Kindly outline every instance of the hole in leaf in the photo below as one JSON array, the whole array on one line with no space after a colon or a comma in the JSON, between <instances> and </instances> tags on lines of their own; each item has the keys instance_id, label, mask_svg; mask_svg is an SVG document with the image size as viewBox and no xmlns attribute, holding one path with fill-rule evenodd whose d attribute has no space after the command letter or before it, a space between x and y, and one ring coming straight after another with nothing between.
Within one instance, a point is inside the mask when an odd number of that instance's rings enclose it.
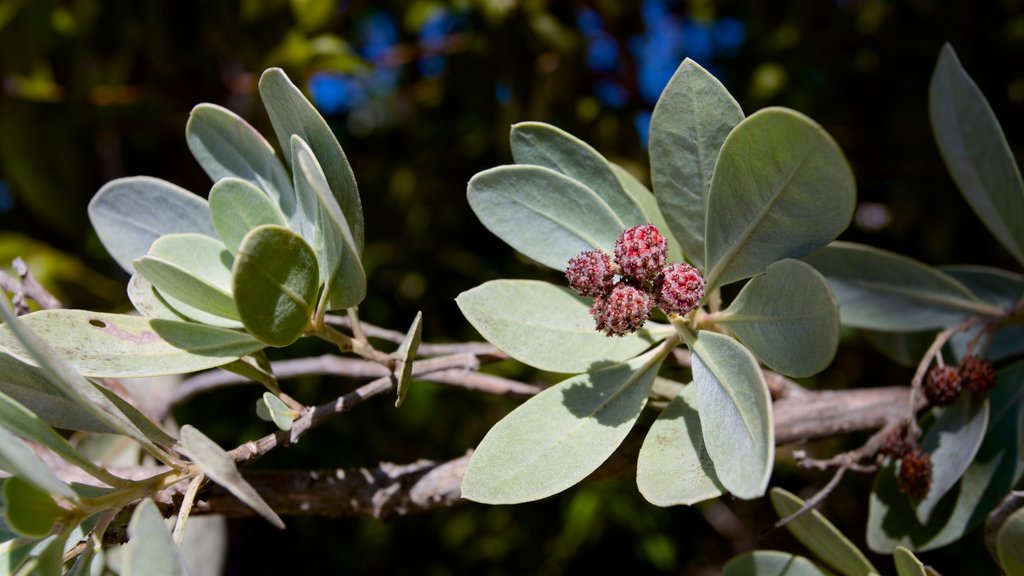
<instances>
[{"instance_id":1,"label":"hole in leaf","mask_svg":"<svg viewBox=\"0 0 1024 576\"><path fill-rule=\"evenodd\" d=\"M97 319L92 319L88 321L90 325L101 328L105 328L107 325L104 321Z\"/></svg>"}]
</instances>

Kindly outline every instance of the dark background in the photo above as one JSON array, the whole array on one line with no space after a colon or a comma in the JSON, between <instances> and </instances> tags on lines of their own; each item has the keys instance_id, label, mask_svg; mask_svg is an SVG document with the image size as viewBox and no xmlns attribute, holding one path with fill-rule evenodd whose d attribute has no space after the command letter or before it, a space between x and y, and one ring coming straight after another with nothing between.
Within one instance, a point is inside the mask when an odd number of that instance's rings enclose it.
<instances>
[{"instance_id":1,"label":"dark background","mask_svg":"<svg viewBox=\"0 0 1024 576\"><path fill-rule=\"evenodd\" d=\"M0 262L19 255L69 307L124 311L126 276L106 255L87 222L85 204L102 184L119 176L160 176L204 196L211 185L184 145L184 126L192 105L209 101L232 108L268 135L271 131L254 86L264 68L280 65L312 97L340 138L360 185L366 221L369 295L360 312L370 322L403 331L419 309L424 312L424 337L431 341L478 339L454 305L454 296L489 279L504 277L559 278L520 257L480 226L465 202L466 181L479 170L509 162L509 124L527 120L547 121L571 132L647 181L646 124L660 91L682 59L688 55L716 74L748 113L766 106L789 106L815 119L841 144L857 176L861 218L842 237L895 250L932 264L973 263L1017 269L1006 252L993 241L961 199L934 146L927 113L927 87L940 47L949 41L987 97L1017 153L1024 141L1024 1L934 1L644 2L239 0L119 1L0 0ZM724 501L691 508L658 509L644 502L629 477L587 483L539 503L510 507L465 506L397 520L290 518L283 534L258 521L232 522L228 573L245 574L286 570L361 573L575 574L621 568L638 573L712 573L729 557L752 546L801 550L784 532L768 530L775 517L766 501ZM425 383L416 385L400 411L384 398L345 415L258 465L270 467L319 468L457 457L473 445L513 404ZM253 413L255 389L214 392L185 406L177 415L230 446L270 431ZM848 334L833 366L807 385L828 388L906 384L911 373L872 351L857 334ZM861 546L870 477L846 479L823 510ZM950 574L990 563L976 534L924 558ZM828 478L796 469L782 449L772 483L811 493ZM311 379L290 385L294 395L309 404L336 396L356 383ZM506 362L494 369L532 382L555 379ZM302 342L282 355L320 354L327 348ZM824 453L850 444L855 438L814 446Z\"/></svg>"}]
</instances>

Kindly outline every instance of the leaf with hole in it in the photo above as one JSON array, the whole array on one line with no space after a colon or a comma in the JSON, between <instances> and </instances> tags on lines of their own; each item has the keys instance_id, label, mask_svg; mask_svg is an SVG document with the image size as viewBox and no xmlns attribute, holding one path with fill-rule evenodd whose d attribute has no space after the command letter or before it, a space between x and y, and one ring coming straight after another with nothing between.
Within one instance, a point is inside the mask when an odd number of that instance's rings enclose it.
<instances>
[{"instance_id":1,"label":"leaf with hole in it","mask_svg":"<svg viewBox=\"0 0 1024 576\"><path fill-rule=\"evenodd\" d=\"M728 328L734 337L750 350L769 368L791 377L808 377L826 368L836 354L839 337L839 311L830 289L824 278L810 266L798 260L786 259L770 265L765 274L756 276L748 282L718 320Z\"/></svg>"},{"instance_id":2,"label":"leaf with hole in it","mask_svg":"<svg viewBox=\"0 0 1024 576\"><path fill-rule=\"evenodd\" d=\"M395 406L399 407L403 402L412 379L412 371L413 363L418 351L422 336L422 312L418 312L398 349L392 355L395 360L394 373L396 377L396 399Z\"/></svg>"},{"instance_id":3,"label":"leaf with hole in it","mask_svg":"<svg viewBox=\"0 0 1024 576\"><path fill-rule=\"evenodd\" d=\"M214 104L202 103L192 109L186 127L186 137L189 148L196 160L214 183L226 178L235 178L250 182L287 213L294 204L294 197L287 172L269 142L254 128L234 112Z\"/></svg>"},{"instance_id":4,"label":"leaf with hole in it","mask_svg":"<svg viewBox=\"0 0 1024 576\"><path fill-rule=\"evenodd\" d=\"M515 163L522 165L534 165L549 168L575 180L600 196L627 227L649 223L636 199L625 191L607 160L589 145L568 133L554 126L538 122L522 122L512 126L510 135L511 149Z\"/></svg>"},{"instance_id":5,"label":"leaf with hole in it","mask_svg":"<svg viewBox=\"0 0 1024 576\"><path fill-rule=\"evenodd\" d=\"M307 238L317 257L321 282L324 286L320 311L344 309L358 305L366 297L366 277L353 235L339 205L331 195L324 172L308 145L299 136L292 136L292 150L296 192L301 213L306 210L315 227L312 238Z\"/></svg>"},{"instance_id":6,"label":"leaf with hole in it","mask_svg":"<svg viewBox=\"0 0 1024 576\"><path fill-rule=\"evenodd\" d=\"M99 313L83 310L41 310L18 318L82 375L92 377L141 377L189 373L226 364L267 346L251 335L238 331L173 320L150 319L129 315ZM38 365L37 360L20 342L7 325L0 326L0 349L18 359L32 365Z\"/></svg>"},{"instance_id":7,"label":"leaf with hole in it","mask_svg":"<svg viewBox=\"0 0 1024 576\"><path fill-rule=\"evenodd\" d=\"M745 117L739 105L720 82L697 63L687 57L677 69L659 98L651 118L649 142L651 176L657 202L673 235L682 243L682 250L696 267L704 268L705 246L706 201L719 153L728 135Z\"/></svg>"},{"instance_id":8,"label":"leaf with hole in it","mask_svg":"<svg viewBox=\"0 0 1024 576\"><path fill-rule=\"evenodd\" d=\"M66 513L54 500L48 492L19 476L12 476L5 481L3 487L4 509L4 516L8 526L22 536L37 538L48 535L56 520Z\"/></svg>"},{"instance_id":9,"label":"leaf with hole in it","mask_svg":"<svg viewBox=\"0 0 1024 576\"><path fill-rule=\"evenodd\" d=\"M702 434L707 451L714 464L714 470L721 485L732 494L743 499L752 499L764 495L772 470L774 455L774 433L770 395L762 372L751 353L730 337L709 331L700 331L692 345L693 356L692 367L697 410L703 423Z\"/></svg>"},{"instance_id":10,"label":"leaf with hole in it","mask_svg":"<svg viewBox=\"0 0 1024 576\"><path fill-rule=\"evenodd\" d=\"M903 547L898 547L893 551L895 568L897 572L897 576L929 576L922 562L915 557L911 551Z\"/></svg>"},{"instance_id":11,"label":"leaf with hole in it","mask_svg":"<svg viewBox=\"0 0 1024 576\"><path fill-rule=\"evenodd\" d=\"M943 497L954 487L973 460L985 438L985 433L988 427L989 405L987 398L965 391L955 403L939 411L935 421L928 430L921 442L922 448L931 455L932 465L932 480L928 493L916 506L915 511L921 524L927 524L932 513Z\"/></svg>"},{"instance_id":12,"label":"leaf with hole in it","mask_svg":"<svg viewBox=\"0 0 1024 576\"><path fill-rule=\"evenodd\" d=\"M219 316L199 309L169 295L157 291L148 280L136 273L129 280L127 291L130 300L138 312L147 318L183 321L192 321L211 326L234 329L242 329L244 325L240 321Z\"/></svg>"},{"instance_id":13,"label":"leaf with hole in it","mask_svg":"<svg viewBox=\"0 0 1024 576\"><path fill-rule=\"evenodd\" d=\"M0 353L0 390L35 414L48 425L63 429L99 433L109 433L113 430L94 416L78 403L50 384L40 369L21 361L6 353Z\"/></svg>"},{"instance_id":14,"label":"leaf with hole in it","mask_svg":"<svg viewBox=\"0 0 1024 576\"><path fill-rule=\"evenodd\" d=\"M330 189L351 231L357 254L361 254L363 249L364 228L363 215L357 184L350 165L337 139L326 122L281 69L272 68L265 71L259 80L259 92L283 151L291 150L291 135L297 135L308 144L325 173ZM292 165L293 172L297 169Z\"/></svg>"},{"instance_id":15,"label":"leaf with hole in it","mask_svg":"<svg viewBox=\"0 0 1024 576\"><path fill-rule=\"evenodd\" d=\"M619 165L612 163L611 166L623 189L637 201L644 213L646 221L656 226L667 241L667 262L680 262L684 260L684 256L681 243L677 240L660 209L653 193L631 173Z\"/></svg>"},{"instance_id":16,"label":"leaf with hole in it","mask_svg":"<svg viewBox=\"0 0 1024 576\"><path fill-rule=\"evenodd\" d=\"M136 507L127 528L128 541L125 547L122 561L123 573L127 575L158 574L171 576L184 574L184 565L173 538L161 514L152 499L146 497Z\"/></svg>"},{"instance_id":17,"label":"leaf with hole in it","mask_svg":"<svg viewBox=\"0 0 1024 576\"><path fill-rule=\"evenodd\" d=\"M204 473L213 481L223 487L273 525L281 530L285 525L280 518L259 495L253 487L242 477L230 455L212 440L190 425L184 425L180 430L181 442L185 452L199 468Z\"/></svg>"},{"instance_id":18,"label":"leaf with hole in it","mask_svg":"<svg viewBox=\"0 0 1024 576\"><path fill-rule=\"evenodd\" d=\"M89 203L88 212L90 220L104 246L118 264L130 274L134 271L132 262L146 254L154 241L165 234L180 233L197 233L217 237L206 200L169 182L149 177L130 177L117 179L104 185Z\"/></svg>"},{"instance_id":19,"label":"leaf with hole in it","mask_svg":"<svg viewBox=\"0 0 1024 576\"><path fill-rule=\"evenodd\" d=\"M996 548L999 562L1004 573L1012 575L1024 574L1024 532L1024 507L1009 515L1005 521L998 530L996 536Z\"/></svg>"},{"instance_id":20,"label":"leaf with hole in it","mask_svg":"<svg viewBox=\"0 0 1024 576\"><path fill-rule=\"evenodd\" d=\"M234 265L234 288L236 304L242 321L248 331L267 344L280 347L289 345L303 334L311 319L319 287L316 257L312 249L300 236L285 227L266 225L252 230L243 241Z\"/></svg>"},{"instance_id":21,"label":"leaf with hole in it","mask_svg":"<svg viewBox=\"0 0 1024 576\"><path fill-rule=\"evenodd\" d=\"M258 415L272 421L280 430L287 431L291 429L293 422L301 415L283 402L280 398L269 392L265 392L261 398L262 410L258 405L257 410Z\"/></svg>"},{"instance_id":22,"label":"leaf with hole in it","mask_svg":"<svg viewBox=\"0 0 1024 576\"><path fill-rule=\"evenodd\" d=\"M650 389L665 354L663 350L653 350L628 362L569 378L529 399L496 424L483 439L469 461L461 487L463 497L478 502L493 504L521 503L541 499L567 489L587 476L605 461L624 439L645 406Z\"/></svg>"},{"instance_id":23,"label":"leaf with hole in it","mask_svg":"<svg viewBox=\"0 0 1024 576\"><path fill-rule=\"evenodd\" d=\"M689 384L666 406L651 427L645 438L639 453L637 464L637 484L640 492L647 501L658 506L689 505L721 496L725 491L715 475L714 466L705 448L699 415L693 406L695 402L695 387Z\"/></svg>"},{"instance_id":24,"label":"leaf with hole in it","mask_svg":"<svg viewBox=\"0 0 1024 576\"><path fill-rule=\"evenodd\" d=\"M751 575L764 576L829 576L827 572L823 571L807 558L783 552L767 550L757 550L738 555L729 561L723 568L722 576L747 576Z\"/></svg>"},{"instance_id":25,"label":"leaf with hole in it","mask_svg":"<svg viewBox=\"0 0 1024 576\"><path fill-rule=\"evenodd\" d=\"M801 514L786 524L786 528L803 544L824 562L846 576L868 576L879 572L858 548L818 511L812 508ZM804 506L805 502L782 488L772 488L771 493L772 505L780 518L787 518Z\"/></svg>"},{"instance_id":26,"label":"leaf with hole in it","mask_svg":"<svg viewBox=\"0 0 1024 576\"><path fill-rule=\"evenodd\" d=\"M208 313L233 320L239 319L231 293L231 269L233 257L220 240L197 234L170 234L157 239L152 245L147 255L134 261L135 270L161 293Z\"/></svg>"},{"instance_id":27,"label":"leaf with hole in it","mask_svg":"<svg viewBox=\"0 0 1024 576\"><path fill-rule=\"evenodd\" d=\"M557 372L577 373L624 361L642 352L653 343L653 339L635 334L617 338L609 337L595 329L587 299L577 296L567 289L544 282L527 280L493 280L458 295L456 302L463 314L484 338L517 360L540 369Z\"/></svg>"},{"instance_id":28,"label":"leaf with hole in it","mask_svg":"<svg viewBox=\"0 0 1024 576\"><path fill-rule=\"evenodd\" d=\"M1024 219L1024 183L1013 153L995 115L981 91L964 69L951 46L946 43L941 52L929 86L929 105L931 121L936 141L948 169L961 192L976 214L1000 242L1020 263L1024 263L1024 228L1020 224Z\"/></svg>"},{"instance_id":29,"label":"leaf with hole in it","mask_svg":"<svg viewBox=\"0 0 1024 576\"><path fill-rule=\"evenodd\" d=\"M4 429L0 427L0 468L10 473L20 477L26 482L47 493L55 494L72 500L76 499L74 491L57 477L21 440ZM9 502L4 505L9 506Z\"/></svg>"},{"instance_id":30,"label":"leaf with hole in it","mask_svg":"<svg viewBox=\"0 0 1024 576\"><path fill-rule=\"evenodd\" d=\"M599 195L577 181L553 170L538 166L517 165L495 167L476 174L469 182L467 195L470 206L485 227L516 250L546 266L563 271L569 259L586 250L599 249L610 253L616 240L627 225Z\"/></svg>"},{"instance_id":31,"label":"leaf with hole in it","mask_svg":"<svg viewBox=\"0 0 1024 576\"><path fill-rule=\"evenodd\" d=\"M846 228L852 218L855 201L855 184L852 172L840 148L820 126L798 112L781 108L765 108L740 122L725 140L715 167L707 199L705 276L708 290L761 273L772 263L783 258L800 258L824 246Z\"/></svg>"},{"instance_id":32,"label":"leaf with hole in it","mask_svg":"<svg viewBox=\"0 0 1024 576\"><path fill-rule=\"evenodd\" d=\"M219 236L230 253L237 254L241 241L250 230L264 224L285 225L285 220L280 210L266 194L249 182L235 178L225 178L215 183L209 194L209 202L212 220Z\"/></svg>"},{"instance_id":33,"label":"leaf with hole in it","mask_svg":"<svg viewBox=\"0 0 1024 576\"><path fill-rule=\"evenodd\" d=\"M901 255L854 243L836 242L802 259L826 278L839 306L842 325L882 331L911 332L948 326L961 322L967 315L976 314L990 316L1003 313L999 308L981 302L961 283L933 268Z\"/></svg>"},{"instance_id":34,"label":"leaf with hole in it","mask_svg":"<svg viewBox=\"0 0 1024 576\"><path fill-rule=\"evenodd\" d=\"M1022 443L1019 424L1024 415L1024 361L1000 369L996 386L988 397L991 411L984 441L956 487L949 491L932 512L926 525L921 524L915 512L914 504L898 487L895 463L891 462L877 473L869 501L866 539L869 549L881 553L891 553L898 545L920 552L938 548L956 541L983 521L1024 474L1024 463L1019 454Z\"/></svg>"}]
</instances>

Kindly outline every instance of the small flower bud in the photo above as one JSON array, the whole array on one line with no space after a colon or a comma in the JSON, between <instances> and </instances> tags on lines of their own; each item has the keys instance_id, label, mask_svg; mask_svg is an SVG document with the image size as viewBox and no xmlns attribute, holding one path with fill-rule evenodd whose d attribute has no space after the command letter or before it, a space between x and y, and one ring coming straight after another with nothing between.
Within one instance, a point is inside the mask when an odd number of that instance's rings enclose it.
<instances>
[{"instance_id":1,"label":"small flower bud","mask_svg":"<svg viewBox=\"0 0 1024 576\"><path fill-rule=\"evenodd\" d=\"M595 296L604 295L610 292L613 286L615 270L610 256L599 250L582 251L582 253L568 261L568 265L565 272L570 288L582 296Z\"/></svg>"},{"instance_id":2,"label":"small flower bud","mask_svg":"<svg viewBox=\"0 0 1024 576\"><path fill-rule=\"evenodd\" d=\"M985 395L995 386L996 380L996 373L992 363L988 360L979 356L971 355L964 358L959 368L959 374L964 386L968 387L975 393Z\"/></svg>"},{"instance_id":3,"label":"small flower bud","mask_svg":"<svg viewBox=\"0 0 1024 576\"><path fill-rule=\"evenodd\" d=\"M665 267L655 282L655 293L658 307L667 314L676 314L683 315L698 307L700 302L704 295L705 282L700 272L695 268L685 263L674 263Z\"/></svg>"},{"instance_id":4,"label":"small flower bud","mask_svg":"<svg viewBox=\"0 0 1024 576\"><path fill-rule=\"evenodd\" d=\"M634 226L626 229L616 241L614 250L615 254L615 261L621 269L623 275L639 282L652 282L665 265L667 254L667 242L655 226L649 224Z\"/></svg>"},{"instance_id":5,"label":"small flower bud","mask_svg":"<svg viewBox=\"0 0 1024 576\"><path fill-rule=\"evenodd\" d=\"M900 489L914 499L921 499L928 493L932 480L932 462L929 453L919 448L915 448L901 459L899 467L898 482Z\"/></svg>"},{"instance_id":6,"label":"small flower bud","mask_svg":"<svg viewBox=\"0 0 1024 576\"><path fill-rule=\"evenodd\" d=\"M956 367L947 365L933 367L927 374L923 387L924 393L930 404L936 406L947 406L956 401L962 389L962 382L959 372Z\"/></svg>"},{"instance_id":7,"label":"small flower bud","mask_svg":"<svg viewBox=\"0 0 1024 576\"><path fill-rule=\"evenodd\" d=\"M604 332L609 336L622 336L628 333L633 333L644 324L650 313L652 305L650 295L629 283L620 281L616 284L608 295L596 297L594 304L590 311L595 320L596 329Z\"/></svg>"}]
</instances>

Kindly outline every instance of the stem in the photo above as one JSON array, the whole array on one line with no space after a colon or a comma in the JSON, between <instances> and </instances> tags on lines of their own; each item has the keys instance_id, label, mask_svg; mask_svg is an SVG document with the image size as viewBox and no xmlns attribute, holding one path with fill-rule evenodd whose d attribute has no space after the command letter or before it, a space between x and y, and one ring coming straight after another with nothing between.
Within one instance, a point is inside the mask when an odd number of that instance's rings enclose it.
<instances>
[{"instance_id":1,"label":"stem","mask_svg":"<svg viewBox=\"0 0 1024 576\"><path fill-rule=\"evenodd\" d=\"M344 352L351 352L390 368L393 364L394 360L388 355L377 350L367 342L363 342L334 329L326 324L320 324L317 328L313 335L332 343L338 347L339 351Z\"/></svg>"},{"instance_id":2,"label":"stem","mask_svg":"<svg viewBox=\"0 0 1024 576\"><path fill-rule=\"evenodd\" d=\"M180 548L182 544L186 526L198 492L206 477L201 473L192 479L184 495L174 529L173 536L176 545Z\"/></svg>"},{"instance_id":3,"label":"stem","mask_svg":"<svg viewBox=\"0 0 1024 576\"><path fill-rule=\"evenodd\" d=\"M347 312L351 329L356 340L365 344L368 344L368 340L363 330L359 320L357 307L347 309Z\"/></svg>"},{"instance_id":4,"label":"stem","mask_svg":"<svg viewBox=\"0 0 1024 576\"><path fill-rule=\"evenodd\" d=\"M917 400L921 385L934 358L941 363L941 349L954 334L967 328L976 322L973 318L961 324L948 328L938 333L919 363L911 384L911 392L908 404L907 420L914 434L919 434L920 430L916 422Z\"/></svg>"},{"instance_id":5,"label":"stem","mask_svg":"<svg viewBox=\"0 0 1024 576\"><path fill-rule=\"evenodd\" d=\"M94 513L102 510L122 508L133 501L154 494L175 484L192 474L177 470L169 470L160 474L144 480L133 482L122 490L115 491L95 498L82 498L80 509L88 514Z\"/></svg>"}]
</instances>

